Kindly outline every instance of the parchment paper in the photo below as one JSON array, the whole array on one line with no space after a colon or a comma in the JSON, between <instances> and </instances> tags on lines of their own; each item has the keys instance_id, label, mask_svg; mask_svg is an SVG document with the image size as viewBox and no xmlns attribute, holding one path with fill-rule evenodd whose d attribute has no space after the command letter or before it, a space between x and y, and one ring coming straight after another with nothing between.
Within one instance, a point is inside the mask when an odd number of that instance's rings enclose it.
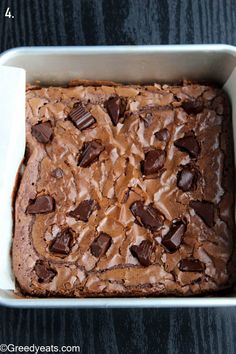
<instances>
[{"instance_id":1,"label":"parchment paper","mask_svg":"<svg viewBox=\"0 0 236 354\"><path fill-rule=\"evenodd\" d=\"M25 70L13 67L0 66L0 154L0 273L0 289L15 289L14 279L12 273L10 251L12 239L12 228L13 224L12 215L12 195L14 188L18 169L24 155L25 147Z\"/></svg>"}]
</instances>

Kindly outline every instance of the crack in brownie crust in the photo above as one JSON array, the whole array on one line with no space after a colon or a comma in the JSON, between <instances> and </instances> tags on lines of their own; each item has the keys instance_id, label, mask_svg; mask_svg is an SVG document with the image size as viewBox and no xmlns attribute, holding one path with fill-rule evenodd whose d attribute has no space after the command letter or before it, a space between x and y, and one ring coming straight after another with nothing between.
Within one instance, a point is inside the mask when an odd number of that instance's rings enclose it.
<instances>
[{"instance_id":1,"label":"crack in brownie crust","mask_svg":"<svg viewBox=\"0 0 236 354\"><path fill-rule=\"evenodd\" d=\"M86 86L81 85L66 88L54 87L28 89L26 108L27 148L28 159L17 195L15 206L15 229L13 243L13 268L20 290L25 294L43 296L129 296L190 295L203 293L229 287L232 283L230 267L234 243L233 151L232 144L231 114L228 100L220 89L214 87L185 83L181 86L156 85L142 86L106 86L102 83L93 86L86 82Z\"/></svg>"}]
</instances>

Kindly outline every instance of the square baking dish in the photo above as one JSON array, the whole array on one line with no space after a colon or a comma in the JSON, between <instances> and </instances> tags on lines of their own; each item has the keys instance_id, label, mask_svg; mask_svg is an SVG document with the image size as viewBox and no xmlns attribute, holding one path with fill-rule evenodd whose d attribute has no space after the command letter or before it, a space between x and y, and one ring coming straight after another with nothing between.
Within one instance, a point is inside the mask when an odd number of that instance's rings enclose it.
<instances>
[{"instance_id":1,"label":"square baking dish","mask_svg":"<svg viewBox=\"0 0 236 354\"><path fill-rule=\"evenodd\" d=\"M27 82L34 83L39 80L41 84L52 85L62 85L73 79L110 80L125 83L144 83L157 82L168 83L175 82L185 79L199 82L218 83L226 90L232 102L234 139L236 138L236 47L225 45L172 45L170 46L117 46L77 47L25 47L8 50L0 56L0 65L18 67L25 69ZM229 291L224 291L218 295L191 297L121 298L27 298L16 296L12 290L0 289L0 304L7 306L20 307L51 307L104 308L111 307L115 308L134 307L184 307L223 306L236 306L236 288ZM3 237L3 231L0 236Z\"/></svg>"}]
</instances>

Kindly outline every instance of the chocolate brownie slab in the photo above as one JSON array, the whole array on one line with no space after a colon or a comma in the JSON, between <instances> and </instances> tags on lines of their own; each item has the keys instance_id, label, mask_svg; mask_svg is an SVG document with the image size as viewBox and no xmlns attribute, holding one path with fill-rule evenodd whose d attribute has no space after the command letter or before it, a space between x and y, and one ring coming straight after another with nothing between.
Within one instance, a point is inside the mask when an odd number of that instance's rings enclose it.
<instances>
[{"instance_id":1,"label":"chocolate brownie slab","mask_svg":"<svg viewBox=\"0 0 236 354\"><path fill-rule=\"evenodd\" d=\"M27 143L27 162L15 203L15 227L13 243L13 267L17 282L22 292L29 295L82 297L103 296L193 295L226 288L233 282L230 269L234 240L233 145L230 108L228 100L220 89L210 86L184 83L181 87L156 84L144 86L107 85L103 83L91 85L86 80L86 85L81 84L71 87L29 88L27 92L26 115Z\"/></svg>"}]
</instances>

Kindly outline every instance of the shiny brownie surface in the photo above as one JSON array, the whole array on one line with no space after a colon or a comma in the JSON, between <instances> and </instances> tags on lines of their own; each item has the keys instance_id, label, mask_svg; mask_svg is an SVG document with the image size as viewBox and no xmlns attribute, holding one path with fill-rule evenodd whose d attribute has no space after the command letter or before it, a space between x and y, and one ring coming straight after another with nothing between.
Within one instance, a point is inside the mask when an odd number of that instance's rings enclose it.
<instances>
[{"instance_id":1,"label":"shiny brownie surface","mask_svg":"<svg viewBox=\"0 0 236 354\"><path fill-rule=\"evenodd\" d=\"M111 85L103 83L91 86L89 82L72 87L29 88L27 92L26 113L27 145L27 161L15 203L15 229L13 241L13 268L19 287L24 294L43 296L70 296L74 297L109 296L193 295L227 288L232 282L231 258L234 246L233 146L230 105L224 93L216 87L185 83L181 86L155 85L140 86Z\"/></svg>"}]
</instances>

